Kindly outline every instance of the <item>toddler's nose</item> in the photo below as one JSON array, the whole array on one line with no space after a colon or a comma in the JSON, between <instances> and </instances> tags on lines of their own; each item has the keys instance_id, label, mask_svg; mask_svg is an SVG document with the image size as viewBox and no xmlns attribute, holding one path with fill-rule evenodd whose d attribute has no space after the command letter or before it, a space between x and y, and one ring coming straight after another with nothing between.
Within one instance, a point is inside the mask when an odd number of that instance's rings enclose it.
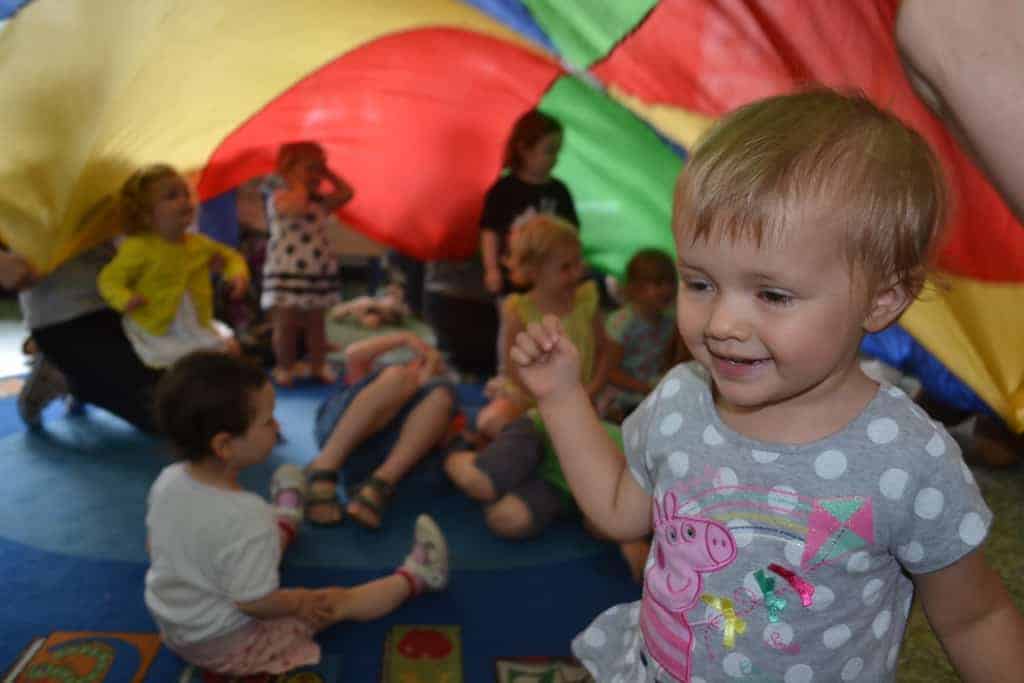
<instances>
[{"instance_id":1,"label":"toddler's nose","mask_svg":"<svg viewBox=\"0 0 1024 683\"><path fill-rule=\"evenodd\" d=\"M706 336L719 340L732 339L745 340L749 335L749 330L739 303L727 297L719 296L712 305L711 313L706 326Z\"/></svg>"}]
</instances>

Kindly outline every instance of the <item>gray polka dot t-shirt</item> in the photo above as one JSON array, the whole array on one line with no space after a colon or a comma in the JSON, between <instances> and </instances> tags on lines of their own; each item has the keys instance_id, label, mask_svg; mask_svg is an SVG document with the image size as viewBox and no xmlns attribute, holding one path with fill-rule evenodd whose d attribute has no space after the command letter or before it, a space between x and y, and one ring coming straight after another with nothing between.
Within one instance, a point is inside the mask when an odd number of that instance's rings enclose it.
<instances>
[{"instance_id":1,"label":"gray polka dot t-shirt","mask_svg":"<svg viewBox=\"0 0 1024 683\"><path fill-rule=\"evenodd\" d=\"M913 585L904 572L923 573L946 567L979 546L987 535L992 516L949 434L897 388L883 385L864 412L837 434L815 443L794 446L756 442L729 429L718 417L708 383L697 365L676 366L623 426L629 470L651 497L654 534L641 602L610 608L573 642L573 651L599 682L636 682L646 681L804 683L823 681L891 682L911 602Z\"/></svg>"}]
</instances>

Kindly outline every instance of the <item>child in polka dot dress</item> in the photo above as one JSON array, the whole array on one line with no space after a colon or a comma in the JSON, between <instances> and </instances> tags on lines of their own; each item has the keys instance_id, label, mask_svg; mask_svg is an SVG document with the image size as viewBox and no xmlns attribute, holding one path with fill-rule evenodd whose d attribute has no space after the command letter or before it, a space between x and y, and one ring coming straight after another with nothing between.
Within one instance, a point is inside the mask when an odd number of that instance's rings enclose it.
<instances>
[{"instance_id":1,"label":"child in polka dot dress","mask_svg":"<svg viewBox=\"0 0 1024 683\"><path fill-rule=\"evenodd\" d=\"M518 334L511 354L523 382L535 395L573 492L585 514L612 537L624 541L654 533L641 602L607 609L575 640L573 650L598 681L893 682L900 645L915 589L936 634L965 681L1018 681L1024 668L1024 620L979 551L993 519L953 440L897 388L876 384L861 372L856 357L862 336L892 324L920 291L927 258L942 224L945 200L941 172L923 139L861 97L816 90L759 101L729 115L712 129L679 178L673 227L679 258L678 328L696 363L674 367L624 424L626 461L603 431L579 380L578 353L551 317Z\"/></svg>"},{"instance_id":2,"label":"child in polka dot dress","mask_svg":"<svg viewBox=\"0 0 1024 683\"><path fill-rule=\"evenodd\" d=\"M268 202L270 234L263 274L262 308L270 311L273 330L272 343L276 360L273 376L278 385L287 386L292 383L298 335L303 334L309 356L312 378L331 384L336 378L332 370L325 364L326 350L325 312L341 300L335 260L330 250L328 235L335 210L353 198L353 189L327 166L325 152L318 143L306 141L282 144L277 157L277 171L286 186L275 191ZM323 185L330 186L327 194L319 193Z\"/></svg>"}]
</instances>

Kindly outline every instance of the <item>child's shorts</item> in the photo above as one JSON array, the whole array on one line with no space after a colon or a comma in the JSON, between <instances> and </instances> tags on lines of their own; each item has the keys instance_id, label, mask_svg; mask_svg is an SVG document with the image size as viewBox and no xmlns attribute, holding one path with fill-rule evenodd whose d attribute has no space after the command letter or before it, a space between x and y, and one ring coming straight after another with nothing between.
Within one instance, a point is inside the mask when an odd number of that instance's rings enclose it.
<instances>
[{"instance_id":1,"label":"child's shorts","mask_svg":"<svg viewBox=\"0 0 1024 683\"><path fill-rule=\"evenodd\" d=\"M531 514L530 533L538 533L570 508L568 494L539 475L539 467L545 455L543 437L537 430L529 417L521 417L507 424L492 442L479 453L475 461L476 467L489 477L499 497L509 494L514 495L522 500Z\"/></svg>"},{"instance_id":2,"label":"child's shorts","mask_svg":"<svg viewBox=\"0 0 1024 683\"><path fill-rule=\"evenodd\" d=\"M313 640L314 628L300 619L289 617L269 620L254 620L237 631L209 641L187 646L176 646L172 648L176 653L191 664L216 673L243 676L263 673L278 674L300 667L319 663L321 655L320 646Z\"/></svg>"}]
</instances>

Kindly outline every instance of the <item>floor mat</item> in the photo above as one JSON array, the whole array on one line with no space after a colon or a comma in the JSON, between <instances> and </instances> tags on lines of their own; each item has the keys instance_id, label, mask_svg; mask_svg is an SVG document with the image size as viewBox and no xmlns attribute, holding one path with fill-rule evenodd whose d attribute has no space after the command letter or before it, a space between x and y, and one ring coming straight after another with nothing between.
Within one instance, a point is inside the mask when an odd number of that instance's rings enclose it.
<instances>
[{"instance_id":1,"label":"floor mat","mask_svg":"<svg viewBox=\"0 0 1024 683\"><path fill-rule=\"evenodd\" d=\"M513 657L496 660L496 683L593 683L593 679L585 669L574 658L552 657Z\"/></svg>"},{"instance_id":2,"label":"floor mat","mask_svg":"<svg viewBox=\"0 0 1024 683\"><path fill-rule=\"evenodd\" d=\"M397 625L389 631L385 644L381 679L382 683L462 683L463 677L461 633L459 626L417 625Z\"/></svg>"},{"instance_id":3,"label":"floor mat","mask_svg":"<svg viewBox=\"0 0 1024 683\"><path fill-rule=\"evenodd\" d=\"M57 632L33 639L9 666L2 683L65 683L81 681L92 683L140 683L144 678L161 645L159 636L154 634L109 633L98 632Z\"/></svg>"}]
</instances>

